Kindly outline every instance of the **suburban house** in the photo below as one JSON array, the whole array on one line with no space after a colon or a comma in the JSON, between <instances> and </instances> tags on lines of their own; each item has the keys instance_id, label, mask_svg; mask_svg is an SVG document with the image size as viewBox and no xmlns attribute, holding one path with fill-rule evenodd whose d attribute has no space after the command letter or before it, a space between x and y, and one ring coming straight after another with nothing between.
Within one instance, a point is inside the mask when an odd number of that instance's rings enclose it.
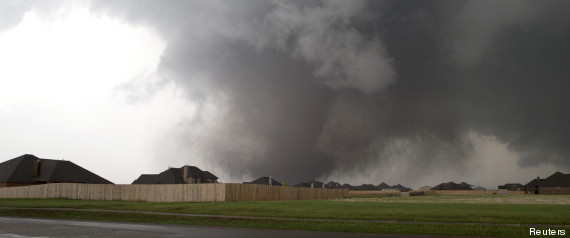
<instances>
[{"instance_id":1,"label":"suburban house","mask_svg":"<svg viewBox=\"0 0 570 238\"><path fill-rule=\"evenodd\" d=\"M406 192L411 190L411 188L406 187L400 184L396 184L398 185L394 185L393 184L392 189L395 189L399 191Z\"/></svg>"},{"instance_id":2,"label":"suburban house","mask_svg":"<svg viewBox=\"0 0 570 238\"><path fill-rule=\"evenodd\" d=\"M504 189L508 191L522 191L524 190L524 186L522 184L518 183L506 183L508 184L498 186L498 188L499 190Z\"/></svg>"},{"instance_id":3,"label":"suburban house","mask_svg":"<svg viewBox=\"0 0 570 238\"><path fill-rule=\"evenodd\" d=\"M325 188L336 189L336 188L340 188L341 186L341 184L337 182L331 181L325 184Z\"/></svg>"},{"instance_id":4,"label":"suburban house","mask_svg":"<svg viewBox=\"0 0 570 238\"><path fill-rule=\"evenodd\" d=\"M538 177L529 182L525 187L525 193L532 192L538 194L570 194L570 174L564 174L560 172L556 172L545 179L541 179Z\"/></svg>"},{"instance_id":5,"label":"suburban house","mask_svg":"<svg viewBox=\"0 0 570 238\"><path fill-rule=\"evenodd\" d=\"M464 182L463 182L459 184L453 182L450 182L446 183L442 183L432 188L431 190L473 190L472 187L473 185L468 184Z\"/></svg>"},{"instance_id":6,"label":"suburban house","mask_svg":"<svg viewBox=\"0 0 570 238\"><path fill-rule=\"evenodd\" d=\"M77 165L70 161L46 159L42 159L30 154L26 154L16 158L0 163L0 187L24 186L29 185L55 183L78 183L101 184L113 184L113 183Z\"/></svg>"},{"instance_id":7,"label":"suburban house","mask_svg":"<svg viewBox=\"0 0 570 238\"><path fill-rule=\"evenodd\" d=\"M376 186L372 184L360 184L362 185L354 186L352 189L352 190L363 191L377 190Z\"/></svg>"},{"instance_id":8,"label":"suburban house","mask_svg":"<svg viewBox=\"0 0 570 238\"><path fill-rule=\"evenodd\" d=\"M283 184L283 183L274 179L270 177L261 177L257 179L250 182L243 182L243 184L254 184L265 185L282 186Z\"/></svg>"},{"instance_id":9,"label":"suburban house","mask_svg":"<svg viewBox=\"0 0 570 238\"><path fill-rule=\"evenodd\" d=\"M537 193L536 189L543 180L544 182L544 179L540 179L538 176L537 179L534 179L530 181L530 182L525 185L524 184L524 188L525 194L530 193Z\"/></svg>"},{"instance_id":10,"label":"suburban house","mask_svg":"<svg viewBox=\"0 0 570 238\"><path fill-rule=\"evenodd\" d=\"M388 191L395 190L392 187L384 182L380 183L378 186L377 184L377 189L380 190Z\"/></svg>"},{"instance_id":11,"label":"suburban house","mask_svg":"<svg viewBox=\"0 0 570 238\"><path fill-rule=\"evenodd\" d=\"M351 185L347 183L343 184L339 187L341 188L350 189L348 190L353 190L354 187Z\"/></svg>"},{"instance_id":12,"label":"suburban house","mask_svg":"<svg viewBox=\"0 0 570 238\"><path fill-rule=\"evenodd\" d=\"M164 171L159 174L142 174L139 178L135 180L132 184L187 184L210 183L217 183L217 177L208 171L203 171L196 167L192 166L185 165L180 168L170 168Z\"/></svg>"},{"instance_id":13,"label":"suburban house","mask_svg":"<svg viewBox=\"0 0 570 238\"><path fill-rule=\"evenodd\" d=\"M399 184L397 185L391 186L387 184L384 182L383 182L375 186L375 185L370 184L364 184L357 186L353 187L352 190L373 191L371 190L390 191L407 191L412 190Z\"/></svg>"},{"instance_id":14,"label":"suburban house","mask_svg":"<svg viewBox=\"0 0 570 238\"><path fill-rule=\"evenodd\" d=\"M391 186L383 182L376 186L372 184L364 184L357 186L352 187L351 190L368 191L378 190L385 191L390 191L394 192L401 191L410 191L411 189L399 184Z\"/></svg>"}]
</instances>

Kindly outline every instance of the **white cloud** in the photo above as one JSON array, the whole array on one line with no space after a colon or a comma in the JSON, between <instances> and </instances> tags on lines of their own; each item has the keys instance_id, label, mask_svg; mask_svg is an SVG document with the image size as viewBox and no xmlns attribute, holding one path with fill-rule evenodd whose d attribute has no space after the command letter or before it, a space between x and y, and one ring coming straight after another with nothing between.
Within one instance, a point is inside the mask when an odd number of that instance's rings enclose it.
<instances>
[{"instance_id":1,"label":"white cloud","mask_svg":"<svg viewBox=\"0 0 570 238\"><path fill-rule=\"evenodd\" d=\"M181 90L172 83L160 86L146 102L132 104L128 99L132 96L132 91L126 91L122 85L129 84L131 90L156 84L160 80L156 71L166 43L150 29L139 26L135 27L104 15L92 15L87 8L77 5L66 5L55 17L45 18L33 11L26 13L21 23L6 31L0 33L0 90L0 132L0 143L9 146L0 152L0 158L9 159L28 152L40 157L70 160L117 183L129 183L143 172L155 172L153 148L157 136L177 123L180 119L192 113L195 108L185 100Z\"/></svg>"},{"instance_id":2,"label":"white cloud","mask_svg":"<svg viewBox=\"0 0 570 238\"><path fill-rule=\"evenodd\" d=\"M537 176L545 178L558 170L553 164L545 163L534 166L523 167L519 165L521 154L508 149L508 144L500 141L493 136L486 136L471 132L468 136L473 145L474 150L466 164L470 169L465 176L469 178L472 183L485 186L489 189L497 189L497 185L502 185L506 183L520 183L524 185Z\"/></svg>"}]
</instances>

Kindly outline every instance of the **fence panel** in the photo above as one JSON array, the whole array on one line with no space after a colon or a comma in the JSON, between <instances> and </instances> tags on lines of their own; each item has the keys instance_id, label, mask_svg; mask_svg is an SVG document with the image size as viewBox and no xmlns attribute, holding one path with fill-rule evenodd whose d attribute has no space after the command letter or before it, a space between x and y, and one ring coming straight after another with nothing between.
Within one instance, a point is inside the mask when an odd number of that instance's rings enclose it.
<instances>
[{"instance_id":1,"label":"fence panel","mask_svg":"<svg viewBox=\"0 0 570 238\"><path fill-rule=\"evenodd\" d=\"M275 186L251 184L225 184L226 186L225 193L226 201L268 201L291 200L301 200L324 199L336 199L348 197L348 189L333 189L313 188L289 187Z\"/></svg>"},{"instance_id":2,"label":"fence panel","mask_svg":"<svg viewBox=\"0 0 570 238\"><path fill-rule=\"evenodd\" d=\"M161 185L118 185L96 184L53 183L55 184L32 185L26 186L0 188L0 198L61 198L85 200L104 200L127 201L169 202L202 202L225 201L225 188L224 184L183 184Z\"/></svg>"},{"instance_id":3,"label":"fence panel","mask_svg":"<svg viewBox=\"0 0 570 238\"><path fill-rule=\"evenodd\" d=\"M50 184L0 188L0 198L61 198L87 200L143 201L152 202L203 202L226 201L269 201L292 200L333 199L348 197L348 190L344 189L300 188L250 184L182 184L160 185L117 185L95 184L55 183Z\"/></svg>"}]
</instances>

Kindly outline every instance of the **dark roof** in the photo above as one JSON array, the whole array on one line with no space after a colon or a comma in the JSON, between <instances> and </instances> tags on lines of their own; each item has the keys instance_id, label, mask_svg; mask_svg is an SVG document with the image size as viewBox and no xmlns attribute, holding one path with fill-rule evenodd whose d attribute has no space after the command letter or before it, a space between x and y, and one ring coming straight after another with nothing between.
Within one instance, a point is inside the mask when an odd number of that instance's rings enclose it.
<instances>
[{"instance_id":1,"label":"dark roof","mask_svg":"<svg viewBox=\"0 0 570 238\"><path fill-rule=\"evenodd\" d=\"M269 185L269 180L270 178L266 176L264 176L250 182L245 182L242 184L254 184L265 185ZM282 186L282 182L276 180L272 178L271 179L271 185L276 186Z\"/></svg>"},{"instance_id":2,"label":"dark roof","mask_svg":"<svg viewBox=\"0 0 570 238\"><path fill-rule=\"evenodd\" d=\"M111 182L69 161L60 160L42 159L30 154L27 154L4 162L0 164L0 182L27 183L40 183L44 182L57 183L63 182L76 183L107 184L112 184ZM38 176L34 177L34 167L36 162L39 162L39 172Z\"/></svg>"},{"instance_id":3,"label":"dark roof","mask_svg":"<svg viewBox=\"0 0 570 238\"><path fill-rule=\"evenodd\" d=\"M412 189L407 187L406 187L400 184L399 184L392 186L393 189L397 189L401 191L409 191Z\"/></svg>"},{"instance_id":4,"label":"dark roof","mask_svg":"<svg viewBox=\"0 0 570 238\"><path fill-rule=\"evenodd\" d=\"M170 168L162 172L157 176L159 179L159 184L185 184L186 182L184 181L183 174L183 167L181 168ZM193 176L190 176L191 173L189 171L189 176L191 177ZM195 172L194 175L196 174Z\"/></svg>"},{"instance_id":5,"label":"dark roof","mask_svg":"<svg viewBox=\"0 0 570 238\"><path fill-rule=\"evenodd\" d=\"M468 183L463 182L459 184L453 182L449 182L447 183L442 183L432 188L431 190L472 190L471 185L467 184Z\"/></svg>"},{"instance_id":6,"label":"dark roof","mask_svg":"<svg viewBox=\"0 0 570 238\"><path fill-rule=\"evenodd\" d=\"M390 189L394 189L403 191L407 191L411 190L411 189L399 184L397 185L391 186L383 182L382 183L376 186L371 184L364 184L356 186L351 185L347 183L337 186L340 188L346 188L350 190L357 190L362 191L375 190ZM299 187L310 187L310 182L306 183L302 183L295 186ZM316 181L315 186L315 187L322 186L320 182ZM328 188L328 184L335 183L333 182L329 182L324 188Z\"/></svg>"},{"instance_id":7,"label":"dark roof","mask_svg":"<svg viewBox=\"0 0 570 238\"><path fill-rule=\"evenodd\" d=\"M354 185L353 190L359 190L363 191L372 190L377 190L377 187L375 185L369 184L361 184L363 185L355 186Z\"/></svg>"},{"instance_id":8,"label":"dark roof","mask_svg":"<svg viewBox=\"0 0 570 238\"><path fill-rule=\"evenodd\" d=\"M0 182L26 183L32 183L33 173L33 168L35 161L40 159L31 154L26 154L16 158L0 163Z\"/></svg>"},{"instance_id":9,"label":"dark roof","mask_svg":"<svg viewBox=\"0 0 570 238\"><path fill-rule=\"evenodd\" d=\"M349 184L345 183L346 184L342 184L340 187L342 188L346 188L352 190L353 188L353 186Z\"/></svg>"},{"instance_id":10,"label":"dark roof","mask_svg":"<svg viewBox=\"0 0 570 238\"><path fill-rule=\"evenodd\" d=\"M181 169L175 168L170 168L158 174L144 174L142 175L131 184L184 184L186 183L183 178L183 171L178 171Z\"/></svg>"},{"instance_id":11,"label":"dark roof","mask_svg":"<svg viewBox=\"0 0 570 238\"><path fill-rule=\"evenodd\" d=\"M194 166L187 166L188 168L188 177L199 178L206 178L204 171ZM180 177L183 177L184 169L184 165L183 167L175 169L179 171L181 175Z\"/></svg>"},{"instance_id":12,"label":"dark roof","mask_svg":"<svg viewBox=\"0 0 570 238\"><path fill-rule=\"evenodd\" d=\"M203 171L203 174L204 178L211 179L217 179L219 178L208 171Z\"/></svg>"},{"instance_id":13,"label":"dark roof","mask_svg":"<svg viewBox=\"0 0 570 238\"><path fill-rule=\"evenodd\" d=\"M111 182L69 161L64 161L52 160L40 159L41 167L41 171L38 177L34 178L34 181L43 182L63 182L80 183L103 184L112 184ZM42 176L45 174L44 171L49 173L49 176ZM48 170L44 167L49 167L50 170Z\"/></svg>"},{"instance_id":14,"label":"dark roof","mask_svg":"<svg viewBox=\"0 0 570 238\"><path fill-rule=\"evenodd\" d=\"M390 189L398 190L403 191L407 191L411 190L411 189L399 184L392 186L389 185L383 182L382 183L376 186L371 184L364 184L357 186L351 186L348 184L343 185L344 188L348 188L352 190L367 191L375 190Z\"/></svg>"},{"instance_id":15,"label":"dark roof","mask_svg":"<svg viewBox=\"0 0 570 238\"><path fill-rule=\"evenodd\" d=\"M184 166L178 168L170 168L164 171L159 174L143 174L131 184L187 184L184 180ZM196 178L211 179L217 179L219 178L207 171L203 171L198 168L194 166L188 166L188 177Z\"/></svg>"},{"instance_id":16,"label":"dark roof","mask_svg":"<svg viewBox=\"0 0 570 238\"><path fill-rule=\"evenodd\" d=\"M500 186L498 186L498 189L506 189L512 191L517 191L524 190L524 186L522 184L518 183L507 183L507 184Z\"/></svg>"},{"instance_id":17,"label":"dark roof","mask_svg":"<svg viewBox=\"0 0 570 238\"><path fill-rule=\"evenodd\" d=\"M135 180L132 184L160 184L160 180L159 175L155 174L142 174L140 177Z\"/></svg>"},{"instance_id":18,"label":"dark roof","mask_svg":"<svg viewBox=\"0 0 570 238\"><path fill-rule=\"evenodd\" d=\"M464 182L461 183L460 184L460 185L466 187L470 187L475 186Z\"/></svg>"},{"instance_id":19,"label":"dark roof","mask_svg":"<svg viewBox=\"0 0 570 238\"><path fill-rule=\"evenodd\" d=\"M548 177L542 181L541 182L539 186L544 187L570 187L570 174L564 174L560 172L555 172L555 173Z\"/></svg>"},{"instance_id":20,"label":"dark roof","mask_svg":"<svg viewBox=\"0 0 570 238\"><path fill-rule=\"evenodd\" d=\"M389 185L383 182L381 183L376 187L381 190L382 189L389 189L393 188Z\"/></svg>"},{"instance_id":21,"label":"dark roof","mask_svg":"<svg viewBox=\"0 0 570 238\"><path fill-rule=\"evenodd\" d=\"M539 179L541 180L535 179L532 180L524 186L526 187L526 190L530 191L534 191L539 184L543 184L541 183L545 180L543 179Z\"/></svg>"}]
</instances>

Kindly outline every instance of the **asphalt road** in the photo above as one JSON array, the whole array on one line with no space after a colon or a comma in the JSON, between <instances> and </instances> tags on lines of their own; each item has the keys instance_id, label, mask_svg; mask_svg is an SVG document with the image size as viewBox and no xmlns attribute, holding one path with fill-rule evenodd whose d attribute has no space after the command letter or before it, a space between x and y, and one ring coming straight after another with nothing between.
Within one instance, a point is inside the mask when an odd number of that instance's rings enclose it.
<instances>
[{"instance_id":1,"label":"asphalt road","mask_svg":"<svg viewBox=\"0 0 570 238\"><path fill-rule=\"evenodd\" d=\"M435 237L433 236L395 235L352 233L319 232L307 231L270 230L264 229L228 228L194 226L163 225L151 224L102 222L90 221L56 220L2 217L0 217L0 238L57 237L127 237L140 238L163 237L199 237L208 238L212 237L261 238L283 238L287 237L312 238L322 237L333 238L350 238L357 237L368 238L377 237L392 238L415 237Z\"/></svg>"}]
</instances>

